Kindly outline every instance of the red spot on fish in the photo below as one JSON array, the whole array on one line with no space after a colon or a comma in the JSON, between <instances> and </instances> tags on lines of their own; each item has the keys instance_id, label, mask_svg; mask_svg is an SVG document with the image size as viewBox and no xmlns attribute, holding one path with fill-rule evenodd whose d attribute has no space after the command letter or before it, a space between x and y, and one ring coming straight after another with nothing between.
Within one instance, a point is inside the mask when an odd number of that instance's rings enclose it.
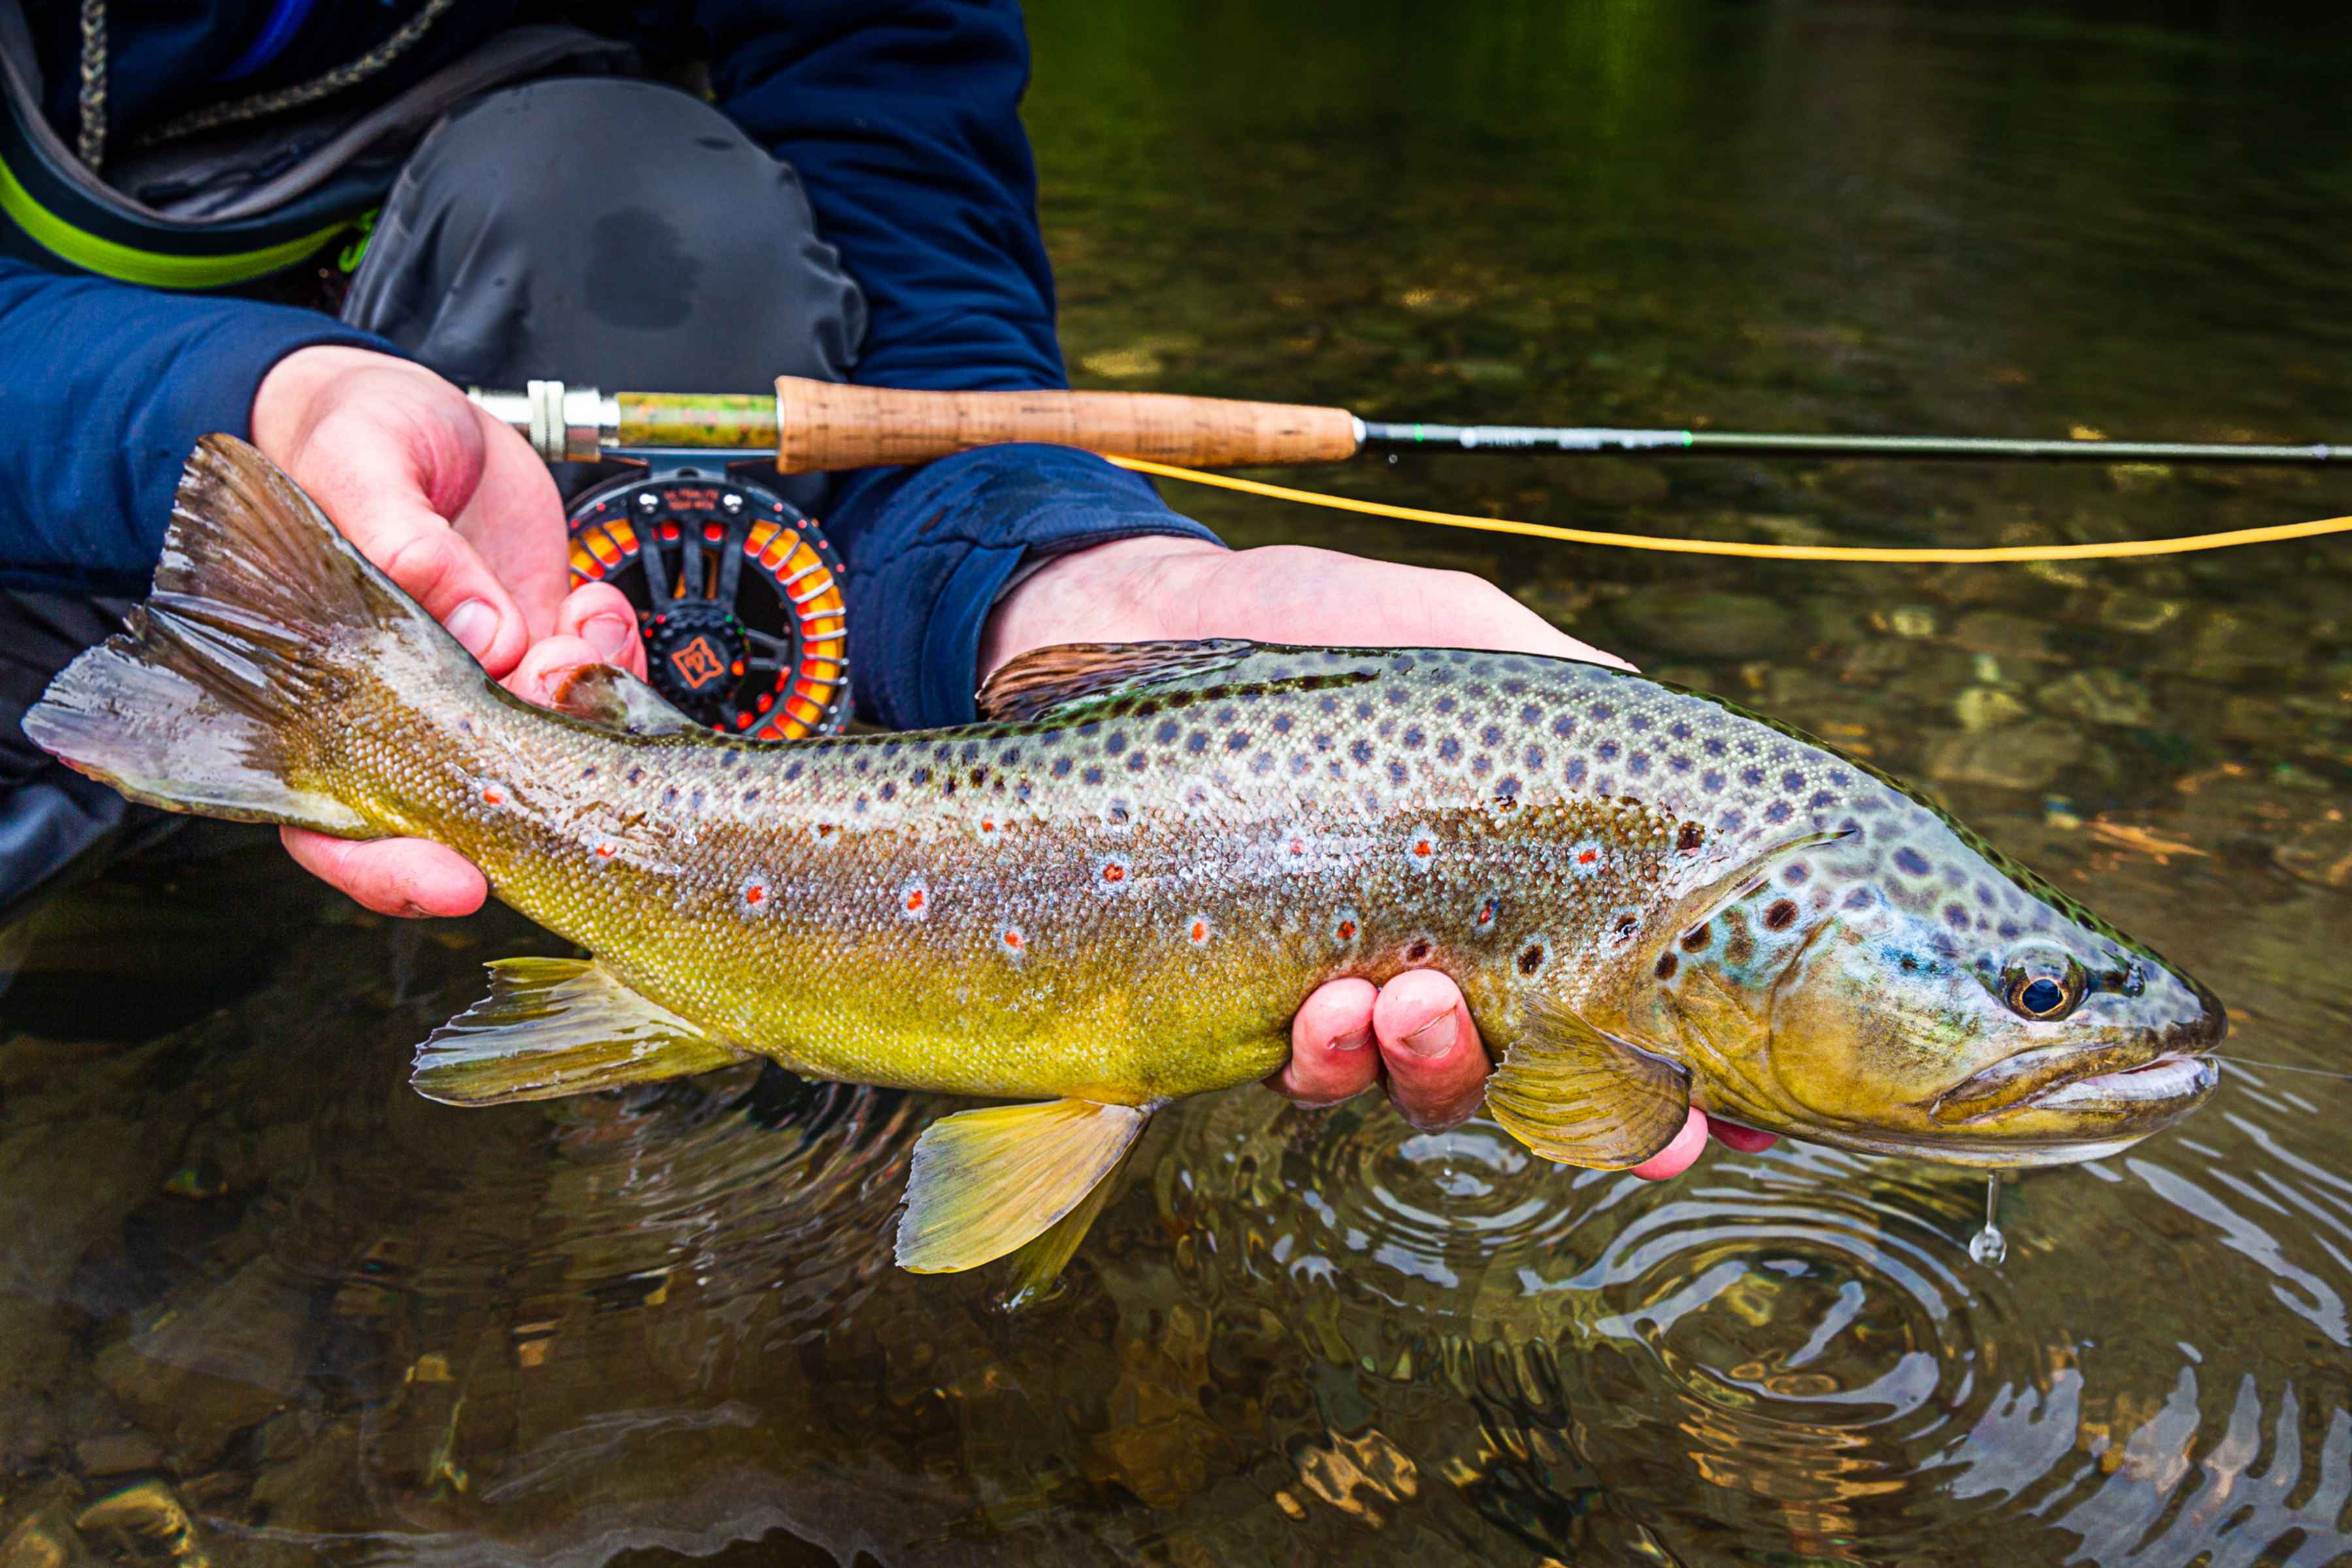
<instances>
[{"instance_id":1,"label":"red spot on fish","mask_svg":"<svg viewBox=\"0 0 2352 1568\"><path fill-rule=\"evenodd\" d=\"M1586 848L1579 853L1577 859L1580 865L1591 865L1595 863L1599 858L1597 849L1591 848Z\"/></svg>"},{"instance_id":2,"label":"red spot on fish","mask_svg":"<svg viewBox=\"0 0 2352 1568\"><path fill-rule=\"evenodd\" d=\"M1337 936L1343 941L1352 941L1357 933L1357 923L1351 920L1342 920L1337 927Z\"/></svg>"},{"instance_id":3,"label":"red spot on fish","mask_svg":"<svg viewBox=\"0 0 2352 1568\"><path fill-rule=\"evenodd\" d=\"M761 885L755 883L747 887L744 893L745 902L755 907L765 901L766 890Z\"/></svg>"},{"instance_id":4,"label":"red spot on fish","mask_svg":"<svg viewBox=\"0 0 2352 1568\"><path fill-rule=\"evenodd\" d=\"M918 888L908 891L905 900L905 909L911 913L920 912L925 906L926 900L926 893L924 889Z\"/></svg>"},{"instance_id":5,"label":"red spot on fish","mask_svg":"<svg viewBox=\"0 0 2352 1568\"><path fill-rule=\"evenodd\" d=\"M1209 934L1206 921L1196 918L1192 923L1189 932L1190 940L1196 944L1204 943Z\"/></svg>"},{"instance_id":6,"label":"red spot on fish","mask_svg":"<svg viewBox=\"0 0 2352 1568\"><path fill-rule=\"evenodd\" d=\"M1289 841L1288 851L1294 857L1303 856L1306 852L1306 846L1303 839L1294 837Z\"/></svg>"},{"instance_id":7,"label":"red spot on fish","mask_svg":"<svg viewBox=\"0 0 2352 1568\"><path fill-rule=\"evenodd\" d=\"M1433 854L1433 845L1428 838L1415 840L1412 852L1417 857L1426 858Z\"/></svg>"},{"instance_id":8,"label":"red spot on fish","mask_svg":"<svg viewBox=\"0 0 2352 1568\"><path fill-rule=\"evenodd\" d=\"M995 831L996 826L992 818L989 817L982 817L980 823L981 831L984 833L991 833Z\"/></svg>"},{"instance_id":9,"label":"red spot on fish","mask_svg":"<svg viewBox=\"0 0 2352 1568\"><path fill-rule=\"evenodd\" d=\"M1102 875L1105 882L1115 883L1122 881L1126 875L1125 868L1116 863L1109 863L1104 868Z\"/></svg>"},{"instance_id":10,"label":"red spot on fish","mask_svg":"<svg viewBox=\"0 0 2352 1568\"><path fill-rule=\"evenodd\" d=\"M1475 924L1483 926L1492 923L1498 912L1499 901L1497 898L1490 896L1481 905L1475 917Z\"/></svg>"},{"instance_id":11,"label":"red spot on fish","mask_svg":"<svg viewBox=\"0 0 2352 1568\"><path fill-rule=\"evenodd\" d=\"M1009 950L1019 951L1024 946L1024 936L1017 928L1007 928L1003 934L1003 941Z\"/></svg>"},{"instance_id":12,"label":"red spot on fish","mask_svg":"<svg viewBox=\"0 0 2352 1568\"><path fill-rule=\"evenodd\" d=\"M504 796L500 791L495 788L485 788L481 793L481 797L484 804L494 806L503 804Z\"/></svg>"},{"instance_id":13,"label":"red spot on fish","mask_svg":"<svg viewBox=\"0 0 2352 1568\"><path fill-rule=\"evenodd\" d=\"M609 858L616 854L617 846L611 841L604 841L596 846L593 852L599 858Z\"/></svg>"}]
</instances>

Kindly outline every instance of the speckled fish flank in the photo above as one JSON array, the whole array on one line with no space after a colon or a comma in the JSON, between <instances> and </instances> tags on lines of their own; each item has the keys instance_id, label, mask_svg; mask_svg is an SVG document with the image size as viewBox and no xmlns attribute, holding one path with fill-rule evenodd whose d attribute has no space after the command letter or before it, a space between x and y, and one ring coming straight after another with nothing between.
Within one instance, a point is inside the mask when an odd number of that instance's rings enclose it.
<instances>
[{"instance_id":1,"label":"speckled fish flank","mask_svg":"<svg viewBox=\"0 0 2352 1568\"><path fill-rule=\"evenodd\" d=\"M1286 1059L1291 1012L1322 981L1431 966L1453 975L1505 1059L1489 1098L1503 1124L1551 1158L1622 1167L1670 1139L1690 1103L1756 1126L1854 1147L1996 1165L2080 1160L2146 1136L2209 1094L2221 1011L2195 983L1986 848L1912 792L1806 737L1705 696L1606 668L1513 654L1205 643L1048 649L1009 667L982 696L996 721L959 730L751 745L694 730L619 671L590 671L553 715L507 698L352 552L324 544L299 493L227 449L193 470L147 625L62 677L38 739L141 799L345 832L428 836L475 859L503 900L594 954L593 963L514 970L420 1057L420 1088L471 1103L641 1081L758 1053L808 1075L1053 1103L948 1118L924 1141L899 1250L911 1268L961 1268L1026 1244L1057 1268L1090 1204L1153 1105L1260 1079ZM219 678L165 616L235 595L241 624L329 613L269 600L205 530L228 512L274 542L282 575L360 577L334 625L303 631L271 679L306 693L256 718L248 677ZM223 742L151 724L130 750L78 720L161 668L267 735L236 762L285 798L225 800Z\"/></svg>"}]
</instances>

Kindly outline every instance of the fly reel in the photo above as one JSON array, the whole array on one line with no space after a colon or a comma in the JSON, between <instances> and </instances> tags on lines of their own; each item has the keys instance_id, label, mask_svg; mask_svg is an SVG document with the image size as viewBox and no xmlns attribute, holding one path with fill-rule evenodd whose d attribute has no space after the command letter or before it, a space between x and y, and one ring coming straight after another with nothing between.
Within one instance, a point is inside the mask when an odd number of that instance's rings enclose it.
<instances>
[{"instance_id":1,"label":"fly reel","mask_svg":"<svg viewBox=\"0 0 2352 1568\"><path fill-rule=\"evenodd\" d=\"M849 713L846 626L839 560L815 521L744 474L705 467L656 466L594 485L568 506L572 584L608 582L619 588L636 608L651 682L674 706L718 732L761 740L791 739L843 730Z\"/></svg>"}]
</instances>

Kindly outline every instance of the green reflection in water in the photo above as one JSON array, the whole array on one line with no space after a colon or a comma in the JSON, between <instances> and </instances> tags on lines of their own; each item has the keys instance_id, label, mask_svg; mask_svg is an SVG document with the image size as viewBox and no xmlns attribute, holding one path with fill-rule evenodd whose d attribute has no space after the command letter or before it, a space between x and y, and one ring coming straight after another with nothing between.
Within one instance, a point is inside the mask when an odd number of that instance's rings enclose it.
<instances>
[{"instance_id":1,"label":"green reflection in water","mask_svg":"<svg viewBox=\"0 0 2352 1568\"><path fill-rule=\"evenodd\" d=\"M740 1073L635 1095L460 1114L404 1090L406 1047L476 993L479 962L544 941L500 914L429 931L360 919L260 847L111 876L16 933L0 1100L0 1566L200 1552L215 1563L745 1562L1413 1562L2328 1563L2352 1548L2352 1087L2324 1078L2236 1070L2204 1117L2124 1158L2006 1187L2002 1268L1970 1264L1979 1177L1803 1149L1728 1156L1664 1187L1544 1169L1486 1124L1420 1137L1370 1102L1313 1117L1244 1091L1163 1118L1059 1297L1008 1319L985 1279L912 1279L888 1268L886 1229L927 1103ZM2208 438L2344 438L2352 160L2340 134L2341 22L2111 25L2098 8L1954 16L1937 6L1604 3L1476 8L1053 4L1039 6L1032 113L1073 370L1083 384L1340 402L1371 416ZM1488 574L1577 634L1830 737L1939 792L1961 816L2221 988L2250 1056L2342 1068L2352 923L2352 560L2339 544L2095 568L1893 570L1646 561L1171 493L1243 544L1312 542ZM2305 473L1556 460L1503 456L1332 468L1308 481L1411 503L1717 537L1905 542L2073 540L2240 526L2347 510L2340 479Z\"/></svg>"}]
</instances>

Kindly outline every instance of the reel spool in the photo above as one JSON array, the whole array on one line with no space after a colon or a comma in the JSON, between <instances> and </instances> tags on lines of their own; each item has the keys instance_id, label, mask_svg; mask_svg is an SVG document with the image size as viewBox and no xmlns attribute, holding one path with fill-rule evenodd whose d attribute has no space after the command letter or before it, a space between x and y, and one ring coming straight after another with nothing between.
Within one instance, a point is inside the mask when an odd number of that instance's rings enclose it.
<instances>
[{"instance_id":1,"label":"reel spool","mask_svg":"<svg viewBox=\"0 0 2352 1568\"><path fill-rule=\"evenodd\" d=\"M614 583L636 607L652 685L688 716L723 734L777 741L842 731L849 715L846 628L839 559L814 520L746 475L698 467L654 466L594 485L568 505L572 581Z\"/></svg>"}]
</instances>

